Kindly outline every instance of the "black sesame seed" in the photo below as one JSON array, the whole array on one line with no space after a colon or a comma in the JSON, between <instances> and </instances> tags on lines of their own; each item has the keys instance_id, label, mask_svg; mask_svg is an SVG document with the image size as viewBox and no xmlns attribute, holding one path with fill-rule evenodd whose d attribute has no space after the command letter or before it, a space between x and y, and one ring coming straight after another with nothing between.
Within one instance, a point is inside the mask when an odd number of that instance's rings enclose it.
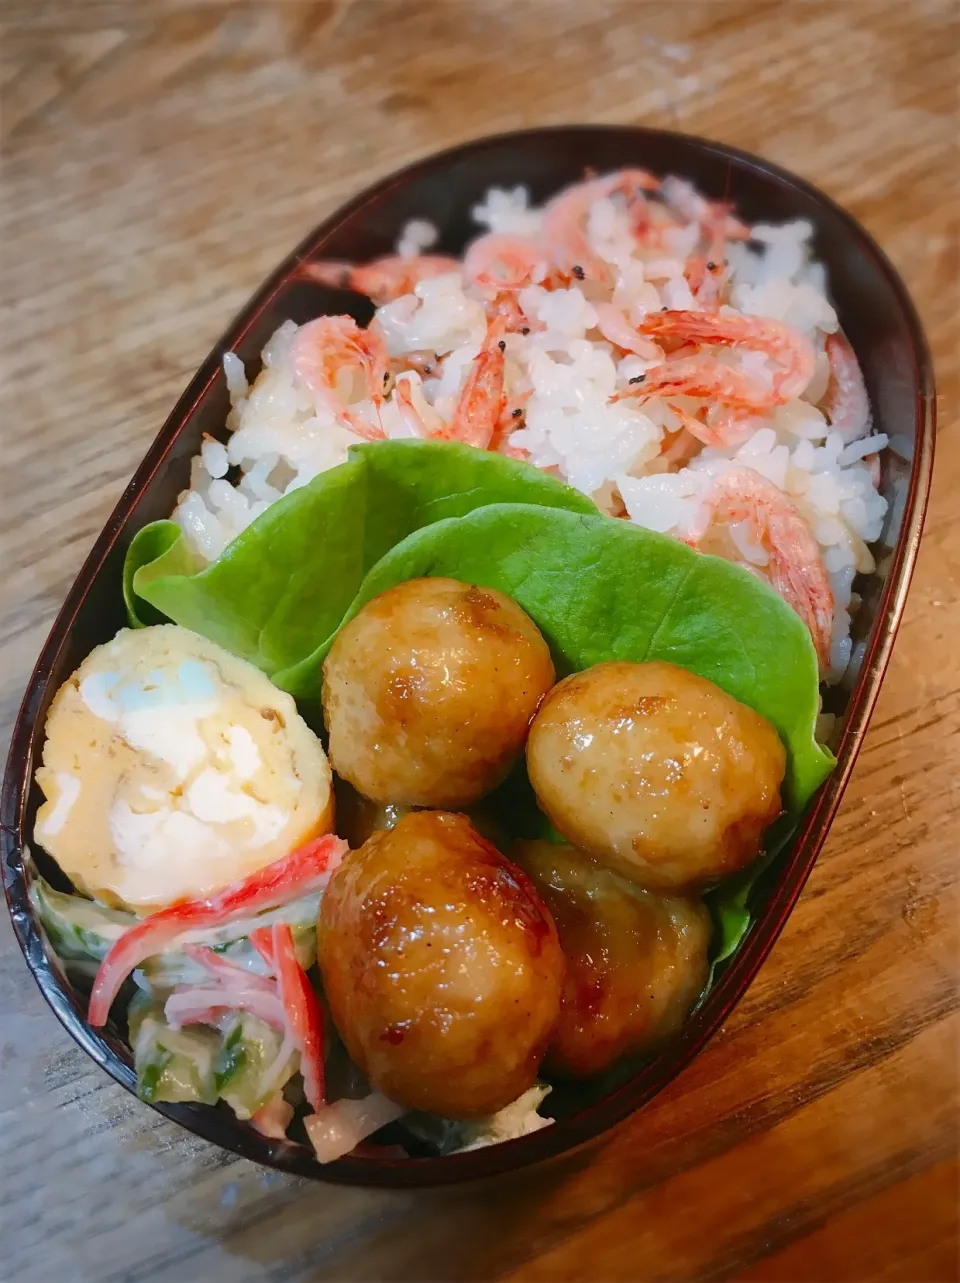
<instances>
[{"instance_id":1,"label":"black sesame seed","mask_svg":"<svg viewBox=\"0 0 960 1283\"><path fill-rule=\"evenodd\" d=\"M497 345L501 352L505 351L506 344L504 340L500 340Z\"/></svg>"},{"instance_id":2,"label":"black sesame seed","mask_svg":"<svg viewBox=\"0 0 960 1283\"><path fill-rule=\"evenodd\" d=\"M713 272L717 270L717 265L714 261L709 261L706 265L707 271Z\"/></svg>"},{"instance_id":3,"label":"black sesame seed","mask_svg":"<svg viewBox=\"0 0 960 1283\"><path fill-rule=\"evenodd\" d=\"M582 281L585 277L585 273L582 266L575 264L572 268L572 273L575 278Z\"/></svg>"},{"instance_id":4,"label":"black sesame seed","mask_svg":"<svg viewBox=\"0 0 960 1283\"><path fill-rule=\"evenodd\" d=\"M518 407L512 411L512 417L517 418L521 417L523 412L522 408Z\"/></svg>"},{"instance_id":5,"label":"black sesame seed","mask_svg":"<svg viewBox=\"0 0 960 1283\"><path fill-rule=\"evenodd\" d=\"M629 379L629 384L633 385L642 383L645 379L645 374L640 374Z\"/></svg>"},{"instance_id":6,"label":"black sesame seed","mask_svg":"<svg viewBox=\"0 0 960 1283\"><path fill-rule=\"evenodd\" d=\"M660 310L662 312L666 312L669 310L667 306L662 306Z\"/></svg>"},{"instance_id":7,"label":"black sesame seed","mask_svg":"<svg viewBox=\"0 0 960 1283\"><path fill-rule=\"evenodd\" d=\"M530 327L523 327L520 331L522 335L527 336L530 332Z\"/></svg>"}]
</instances>

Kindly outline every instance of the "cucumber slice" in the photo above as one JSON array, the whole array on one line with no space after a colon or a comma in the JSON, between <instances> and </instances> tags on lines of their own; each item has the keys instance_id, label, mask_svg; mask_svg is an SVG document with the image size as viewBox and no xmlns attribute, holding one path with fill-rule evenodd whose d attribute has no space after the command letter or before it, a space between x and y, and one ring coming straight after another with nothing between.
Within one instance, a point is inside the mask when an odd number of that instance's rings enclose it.
<instances>
[{"instance_id":1,"label":"cucumber slice","mask_svg":"<svg viewBox=\"0 0 960 1283\"><path fill-rule=\"evenodd\" d=\"M57 891L40 876L36 876L29 887L30 899L54 950L62 960L90 960L101 961L114 942L138 920L133 914L103 906L81 896Z\"/></svg>"},{"instance_id":2,"label":"cucumber slice","mask_svg":"<svg viewBox=\"0 0 960 1283\"><path fill-rule=\"evenodd\" d=\"M214 1076L214 1063L222 1041L216 1031L201 1027L173 1031L166 1023L161 1004L151 1001L146 995L136 994L128 1010L128 1023L136 1070L138 1096L148 1103L165 1102L187 1102L214 1103L218 1097Z\"/></svg>"},{"instance_id":3,"label":"cucumber slice","mask_svg":"<svg viewBox=\"0 0 960 1283\"><path fill-rule=\"evenodd\" d=\"M274 1065L282 1049L282 1036L255 1016L240 1012L231 1014L224 1026L222 1042L213 1066L213 1082L218 1095L228 1103L240 1119L249 1119L293 1076L298 1066L298 1055L293 1051L279 1074L271 1075L271 1080L264 1086L265 1075Z\"/></svg>"}]
</instances>

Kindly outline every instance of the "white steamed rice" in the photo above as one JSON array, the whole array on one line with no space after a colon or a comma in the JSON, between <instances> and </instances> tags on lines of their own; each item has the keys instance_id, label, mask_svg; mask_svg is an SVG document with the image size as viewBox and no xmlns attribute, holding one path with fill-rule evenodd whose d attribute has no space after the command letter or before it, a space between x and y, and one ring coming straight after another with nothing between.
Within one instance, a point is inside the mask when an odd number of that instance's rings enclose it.
<instances>
[{"instance_id":1,"label":"white steamed rice","mask_svg":"<svg viewBox=\"0 0 960 1283\"><path fill-rule=\"evenodd\" d=\"M537 323L528 334L507 334L506 392L524 404L523 426L509 438L536 465L550 470L595 499L601 508L652 529L683 537L694 521L703 491L713 476L746 463L785 492L812 527L833 589L835 610L827 680L838 681L850 661L854 575L875 569L868 545L879 537L888 504L877 491L868 458L889 444L884 434L871 434L868 420L844 440L817 407L830 378L824 340L839 328L822 265L810 257L808 222L754 226L749 241L727 246L730 281L727 309L788 323L810 338L818 354L815 373L803 396L773 409L737 449L704 448L678 471L670 471L660 452L663 434L680 426L675 411L662 399L611 401L611 396L650 365L638 356L621 357L597 333L595 308L578 286L550 291L532 283L519 297L524 313ZM263 368L250 387L240 358L227 352L223 364L232 403L226 445L208 438L192 464L189 489L180 496L174 517L197 556L208 562L273 502L343 461L359 438L339 423L298 379L289 356L296 325L288 320L275 332L262 352ZM414 400L427 418L431 407L447 418L485 335L486 313L475 288L456 273L422 281L414 291L376 310L395 374L409 379ZM591 250L614 267L617 283L611 299L637 325L650 311L699 308L684 276L684 259L694 248L698 225L675 229L668 243L673 257L643 258L615 199L595 200L586 226ZM541 231L542 211L530 208L525 188L491 190L472 216L485 231L535 236ZM743 525L728 526L716 550L761 573L768 558ZM437 229L419 218L405 226L397 248L404 257L418 254L437 241ZM762 352L742 351L723 357L757 379L771 378L775 367ZM663 183L673 205L699 217L701 197L681 179ZM412 435L389 397L382 407L381 424L391 438ZM405 357L425 354L438 359L429 378L405 367Z\"/></svg>"}]
</instances>

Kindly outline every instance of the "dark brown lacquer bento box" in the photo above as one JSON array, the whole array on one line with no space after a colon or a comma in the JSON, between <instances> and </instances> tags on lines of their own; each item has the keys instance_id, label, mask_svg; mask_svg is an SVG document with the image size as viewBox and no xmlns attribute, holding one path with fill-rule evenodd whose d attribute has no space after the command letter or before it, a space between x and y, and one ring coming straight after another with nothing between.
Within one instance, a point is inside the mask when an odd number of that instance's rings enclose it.
<instances>
[{"instance_id":1,"label":"dark brown lacquer bento box","mask_svg":"<svg viewBox=\"0 0 960 1283\"><path fill-rule=\"evenodd\" d=\"M301 263L316 258L363 261L391 252L401 226L412 217L427 217L441 229L440 252L457 254L473 232L468 212L489 187L525 184L538 203L591 168L600 172L631 165L685 176L709 196L732 200L747 221L809 220L815 228L815 252L828 268L831 293L845 331L857 352L872 402L876 430L912 441L911 463L884 451L882 491L891 504L874 574L856 586L864 602L853 624L860 657L852 681L829 692L827 709L839 715L833 746L839 764L815 797L792 844L755 886L755 925L707 998L666 1051L603 1094L595 1085L556 1093L554 1125L502 1145L440 1157L351 1156L321 1167L304 1146L267 1139L225 1109L190 1105L158 1105L160 1112L212 1142L259 1162L306 1177L359 1184L406 1186L453 1182L504 1172L566 1151L599 1135L652 1098L702 1048L744 992L780 933L820 851L856 757L891 654L919 544L933 462L934 410L932 370L921 328L905 289L885 256L852 218L812 186L752 156L697 138L640 128L562 127L487 138L429 158L379 183L313 231L258 292L210 354L167 420L91 552L57 619L31 677L13 734L2 797L3 878L12 921L30 970L59 1019L79 1044L126 1089L136 1090L130 1052L112 1024L97 1032L86 1021L86 995L75 991L56 958L47 953L27 895L27 857L40 793L33 781L48 705L60 685L93 647L109 639L125 623L120 575L126 549L140 527L171 512L203 433L222 438L229 404L220 358L230 349L255 368L265 340L282 321L359 308L357 320L367 321L373 308L358 298L297 278ZM32 852L43 874L64 885L41 850Z\"/></svg>"}]
</instances>

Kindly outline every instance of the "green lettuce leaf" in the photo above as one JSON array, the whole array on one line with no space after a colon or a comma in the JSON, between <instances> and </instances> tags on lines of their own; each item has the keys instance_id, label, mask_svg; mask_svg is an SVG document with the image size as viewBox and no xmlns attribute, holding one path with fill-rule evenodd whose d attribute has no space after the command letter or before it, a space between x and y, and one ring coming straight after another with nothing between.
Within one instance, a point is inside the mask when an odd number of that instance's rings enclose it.
<instances>
[{"instance_id":1,"label":"green lettuce leaf","mask_svg":"<svg viewBox=\"0 0 960 1283\"><path fill-rule=\"evenodd\" d=\"M331 638L371 566L410 533L440 520L458 518L484 505L502 502L523 502L596 514L591 500L529 465L455 443L391 441L355 447L348 462L324 473L271 506L210 565L198 570L175 522L157 522L139 531L127 552L123 584L131 625L157 621L154 611L205 636L258 666L280 686L296 696L317 698L321 646Z\"/></svg>"},{"instance_id":2,"label":"green lettuce leaf","mask_svg":"<svg viewBox=\"0 0 960 1283\"><path fill-rule=\"evenodd\" d=\"M198 570L199 564L183 539L181 529L175 521L162 520L151 523L136 534L126 554L122 580L123 593L128 619L132 627L142 627L166 621L164 615L144 599L137 596L134 586L135 573L140 566L149 572L148 578L164 579L169 577L190 576Z\"/></svg>"},{"instance_id":3,"label":"green lettuce leaf","mask_svg":"<svg viewBox=\"0 0 960 1283\"><path fill-rule=\"evenodd\" d=\"M785 815L776 820L765 836L763 852L755 862L743 871L728 878L706 893L704 899L714 921L714 936L711 952L711 968L707 984L697 1005L701 1003L713 986L719 966L729 960L738 950L753 923L757 886L761 878L788 846L797 831L797 815Z\"/></svg>"},{"instance_id":4,"label":"green lettuce leaf","mask_svg":"<svg viewBox=\"0 0 960 1283\"><path fill-rule=\"evenodd\" d=\"M789 753L785 794L790 810L801 809L831 769L835 760L815 739L814 730L819 708L818 665L807 627L774 591L753 576L723 559L699 554L679 542L624 521L516 503L483 507L456 521L441 521L418 531L393 548L370 570L346 618L391 585L419 576L447 576L500 590L515 599L534 619L550 645L560 673L579 671L604 660L670 661L708 679L768 719L776 727Z\"/></svg>"}]
</instances>

